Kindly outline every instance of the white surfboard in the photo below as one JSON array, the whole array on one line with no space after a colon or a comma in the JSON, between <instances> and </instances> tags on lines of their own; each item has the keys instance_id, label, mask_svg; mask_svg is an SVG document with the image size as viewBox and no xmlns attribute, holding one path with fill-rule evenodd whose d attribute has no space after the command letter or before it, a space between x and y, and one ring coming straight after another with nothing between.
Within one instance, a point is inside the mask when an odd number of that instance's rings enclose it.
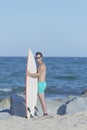
<instances>
[{"instance_id":1,"label":"white surfboard","mask_svg":"<svg viewBox=\"0 0 87 130\"><path fill-rule=\"evenodd\" d=\"M35 61L34 56L31 50L29 49L27 62L26 75L26 117L28 118L34 116L35 111L37 102L37 78L34 78L27 75L27 72L29 69L30 73L36 73L37 72L36 65Z\"/></svg>"}]
</instances>

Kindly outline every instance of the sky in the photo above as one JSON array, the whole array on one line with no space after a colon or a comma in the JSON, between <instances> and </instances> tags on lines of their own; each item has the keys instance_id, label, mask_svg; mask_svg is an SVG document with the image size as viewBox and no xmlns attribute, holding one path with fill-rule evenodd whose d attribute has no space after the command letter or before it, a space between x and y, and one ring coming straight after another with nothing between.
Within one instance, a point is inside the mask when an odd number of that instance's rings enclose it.
<instances>
[{"instance_id":1,"label":"sky","mask_svg":"<svg viewBox=\"0 0 87 130\"><path fill-rule=\"evenodd\" d=\"M83 56L87 57L87 0L0 0L0 56L27 56L28 51L29 47L33 52L34 53L38 51L42 52L44 56L73 56Z\"/></svg>"}]
</instances>

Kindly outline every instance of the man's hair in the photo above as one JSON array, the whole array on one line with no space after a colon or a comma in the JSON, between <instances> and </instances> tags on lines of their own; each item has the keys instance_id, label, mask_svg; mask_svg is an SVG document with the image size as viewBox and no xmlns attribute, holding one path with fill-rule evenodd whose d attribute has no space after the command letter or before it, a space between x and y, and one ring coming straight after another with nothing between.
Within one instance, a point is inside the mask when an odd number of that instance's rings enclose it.
<instances>
[{"instance_id":1,"label":"man's hair","mask_svg":"<svg viewBox=\"0 0 87 130\"><path fill-rule=\"evenodd\" d=\"M42 57L43 57L43 54L40 52L36 52L36 56L39 55Z\"/></svg>"}]
</instances>

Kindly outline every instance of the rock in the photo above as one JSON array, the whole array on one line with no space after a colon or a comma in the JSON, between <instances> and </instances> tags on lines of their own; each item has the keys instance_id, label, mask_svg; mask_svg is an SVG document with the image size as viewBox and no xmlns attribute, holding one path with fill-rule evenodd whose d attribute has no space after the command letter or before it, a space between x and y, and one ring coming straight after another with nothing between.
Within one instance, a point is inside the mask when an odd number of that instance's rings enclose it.
<instances>
[{"instance_id":1,"label":"rock","mask_svg":"<svg viewBox=\"0 0 87 130\"><path fill-rule=\"evenodd\" d=\"M61 115L68 114L72 114L84 111L87 111L87 97L78 96L80 97L76 97L72 98L69 102L68 100L65 104L63 104L58 108L57 113L57 114Z\"/></svg>"},{"instance_id":2,"label":"rock","mask_svg":"<svg viewBox=\"0 0 87 130\"><path fill-rule=\"evenodd\" d=\"M57 114L62 115L66 114L66 104L62 104L57 111Z\"/></svg>"},{"instance_id":3,"label":"rock","mask_svg":"<svg viewBox=\"0 0 87 130\"><path fill-rule=\"evenodd\" d=\"M58 107L57 112L57 114L62 115L66 114L66 112L67 104L68 104L76 98L75 96L70 96L66 97L64 100L63 98L62 104Z\"/></svg>"},{"instance_id":4,"label":"rock","mask_svg":"<svg viewBox=\"0 0 87 130\"><path fill-rule=\"evenodd\" d=\"M7 99L0 100L0 107L3 108L9 108L10 106L10 98L5 98Z\"/></svg>"},{"instance_id":5,"label":"rock","mask_svg":"<svg viewBox=\"0 0 87 130\"><path fill-rule=\"evenodd\" d=\"M11 117L11 115L9 113L5 112L1 113L0 114L0 121L3 120L5 120Z\"/></svg>"},{"instance_id":6,"label":"rock","mask_svg":"<svg viewBox=\"0 0 87 130\"><path fill-rule=\"evenodd\" d=\"M82 92L82 96L87 97L87 90L85 90Z\"/></svg>"},{"instance_id":7,"label":"rock","mask_svg":"<svg viewBox=\"0 0 87 130\"><path fill-rule=\"evenodd\" d=\"M66 114L72 114L80 112L85 111L87 110L87 97L79 97L75 99L68 104L67 105L66 110Z\"/></svg>"},{"instance_id":8,"label":"rock","mask_svg":"<svg viewBox=\"0 0 87 130\"><path fill-rule=\"evenodd\" d=\"M26 117L26 108L25 101L24 97L16 94L15 94L10 97L11 99L10 98L11 102L10 113L12 115L23 117Z\"/></svg>"}]
</instances>

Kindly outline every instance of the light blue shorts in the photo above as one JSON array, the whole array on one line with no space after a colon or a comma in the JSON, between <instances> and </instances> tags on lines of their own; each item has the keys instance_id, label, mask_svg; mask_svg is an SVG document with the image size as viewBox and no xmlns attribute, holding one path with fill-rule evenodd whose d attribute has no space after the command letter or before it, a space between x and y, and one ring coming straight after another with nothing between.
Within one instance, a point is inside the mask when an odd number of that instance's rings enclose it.
<instances>
[{"instance_id":1,"label":"light blue shorts","mask_svg":"<svg viewBox=\"0 0 87 130\"><path fill-rule=\"evenodd\" d=\"M38 94L43 94L46 88L46 84L47 86L46 82L38 82Z\"/></svg>"}]
</instances>

